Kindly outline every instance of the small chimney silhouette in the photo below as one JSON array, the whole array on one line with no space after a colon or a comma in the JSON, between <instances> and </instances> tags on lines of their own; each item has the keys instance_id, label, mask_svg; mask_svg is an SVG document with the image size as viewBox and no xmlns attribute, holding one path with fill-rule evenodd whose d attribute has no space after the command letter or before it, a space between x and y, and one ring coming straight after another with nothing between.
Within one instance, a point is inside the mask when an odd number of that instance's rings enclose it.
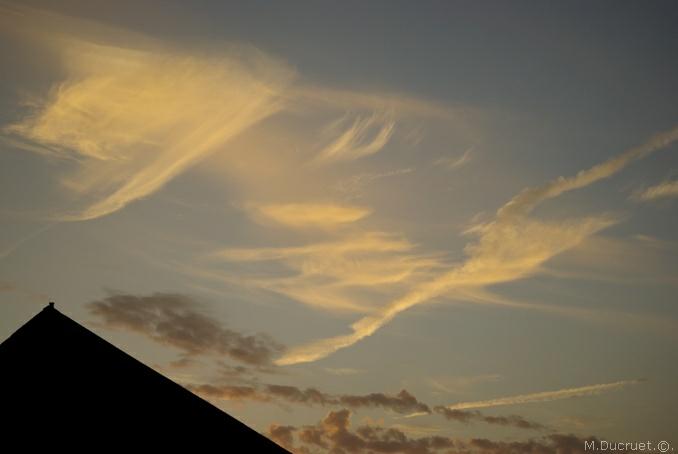
<instances>
[{"instance_id":1,"label":"small chimney silhouette","mask_svg":"<svg viewBox=\"0 0 678 454\"><path fill-rule=\"evenodd\" d=\"M50 300L48 307L52 309L56 308L55 307L55 303L51 301Z\"/></svg>"}]
</instances>

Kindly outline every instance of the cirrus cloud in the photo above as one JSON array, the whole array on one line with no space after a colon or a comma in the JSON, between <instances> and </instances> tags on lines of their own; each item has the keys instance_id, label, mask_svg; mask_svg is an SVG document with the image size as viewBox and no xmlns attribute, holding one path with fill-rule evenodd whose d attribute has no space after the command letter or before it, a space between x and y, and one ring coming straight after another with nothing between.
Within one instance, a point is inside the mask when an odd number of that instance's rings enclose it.
<instances>
[{"instance_id":1,"label":"cirrus cloud","mask_svg":"<svg viewBox=\"0 0 678 454\"><path fill-rule=\"evenodd\" d=\"M590 236L618 222L615 217L604 214L581 219L551 222L535 219L528 216L537 205L562 194L594 183L615 174L632 162L668 146L678 140L678 127L652 137L644 143L604 162L584 170L569 178L559 177L543 185L524 189L500 208L492 222L477 225L466 232L480 236L478 240L467 245L466 250L468 257L462 264L442 272L430 280L414 286L402 296L352 324L351 333L318 340L290 348L282 357L276 360L277 365L288 365L319 360L341 349L346 348L373 334L403 311L439 296L450 295L465 289L478 289L494 284L521 279L539 272L540 268L546 261L580 244Z\"/></svg>"},{"instance_id":2,"label":"cirrus cloud","mask_svg":"<svg viewBox=\"0 0 678 454\"><path fill-rule=\"evenodd\" d=\"M635 197L639 200L646 201L665 198L669 198L678 197L678 181L666 181L659 184L650 187L637 194Z\"/></svg>"},{"instance_id":3,"label":"cirrus cloud","mask_svg":"<svg viewBox=\"0 0 678 454\"><path fill-rule=\"evenodd\" d=\"M284 204L273 204L251 205L248 211L256 218L293 228L332 228L355 222L369 215L371 211L370 208L330 203L288 203Z\"/></svg>"}]
</instances>

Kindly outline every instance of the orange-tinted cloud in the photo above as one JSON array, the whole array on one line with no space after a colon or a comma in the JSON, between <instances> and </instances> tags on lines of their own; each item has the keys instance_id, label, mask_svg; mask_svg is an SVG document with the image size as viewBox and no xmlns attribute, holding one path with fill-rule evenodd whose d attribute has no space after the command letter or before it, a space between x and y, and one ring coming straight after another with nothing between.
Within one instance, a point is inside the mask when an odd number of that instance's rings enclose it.
<instances>
[{"instance_id":1,"label":"orange-tinted cloud","mask_svg":"<svg viewBox=\"0 0 678 454\"><path fill-rule=\"evenodd\" d=\"M673 198L678 197L678 181L666 181L659 184L647 188L636 195L636 198L639 200L646 201L658 199L669 198Z\"/></svg>"},{"instance_id":2,"label":"orange-tinted cloud","mask_svg":"<svg viewBox=\"0 0 678 454\"><path fill-rule=\"evenodd\" d=\"M71 158L77 162L77 171L61 181L66 187L94 201L80 211L60 216L60 220L87 220L107 215L157 191L173 178L221 147L232 138L282 108L282 93L293 75L284 65L260 53L241 51L222 52L219 56L199 57L169 50L122 48L68 39L60 51L69 73L29 115L4 130L40 145L55 157Z\"/></svg>"},{"instance_id":3,"label":"orange-tinted cloud","mask_svg":"<svg viewBox=\"0 0 678 454\"><path fill-rule=\"evenodd\" d=\"M352 324L351 333L313 341L290 349L275 362L279 365L287 365L315 361L356 343L373 334L400 313L414 306L425 303L434 297L450 294L468 288L482 288L489 285L516 280L535 274L546 261L582 243L585 239L617 222L617 218L607 215L599 215L581 219L550 222L539 220L529 217L530 212L539 204L569 191L584 187L615 174L632 162L669 145L678 140L678 127L651 138L646 142L602 163L581 171L571 178L560 177L544 185L525 189L500 208L492 222L475 226L467 232L480 236L478 240L466 246L468 256L465 262L439 274L430 280L413 286L402 296Z\"/></svg>"},{"instance_id":4,"label":"orange-tinted cloud","mask_svg":"<svg viewBox=\"0 0 678 454\"><path fill-rule=\"evenodd\" d=\"M208 258L212 260L222 260L235 263L264 261L281 264L288 272L283 276L242 278L242 281L285 295L303 303L328 310L354 311L364 313L374 307L378 307L378 300L372 292L387 292L399 289L427 279L435 269L443 266L438 257L420 254L415 251L415 245L400 236L379 232L365 231L359 232L351 231L339 235L330 240L292 247L263 248L229 248L212 253Z\"/></svg>"},{"instance_id":5,"label":"orange-tinted cloud","mask_svg":"<svg viewBox=\"0 0 678 454\"><path fill-rule=\"evenodd\" d=\"M331 136L331 141L316 155L316 162L326 162L357 159L377 153L388 143L395 129L395 123L388 114L374 114L366 118L359 116L352 121L349 126L345 126L346 117L334 122L326 128L325 134Z\"/></svg>"},{"instance_id":6,"label":"orange-tinted cloud","mask_svg":"<svg viewBox=\"0 0 678 454\"><path fill-rule=\"evenodd\" d=\"M376 453L427 454L516 454L520 453L543 454L583 454L587 452L584 441L599 441L594 437L581 438L573 435L553 434L536 439L530 439L522 441L494 441L487 439L465 439L442 436L428 436L412 438L398 428L373 425L363 425L352 430L350 421L351 412L346 409L330 412L316 424L297 427L273 424L269 427L268 436L292 452L299 454L311 454L331 452L343 452L359 454Z\"/></svg>"},{"instance_id":7,"label":"orange-tinted cloud","mask_svg":"<svg viewBox=\"0 0 678 454\"><path fill-rule=\"evenodd\" d=\"M329 203L289 203L287 204L264 204L251 206L248 211L256 218L293 228L333 228L358 221L370 214L371 210L367 208L354 206Z\"/></svg>"}]
</instances>

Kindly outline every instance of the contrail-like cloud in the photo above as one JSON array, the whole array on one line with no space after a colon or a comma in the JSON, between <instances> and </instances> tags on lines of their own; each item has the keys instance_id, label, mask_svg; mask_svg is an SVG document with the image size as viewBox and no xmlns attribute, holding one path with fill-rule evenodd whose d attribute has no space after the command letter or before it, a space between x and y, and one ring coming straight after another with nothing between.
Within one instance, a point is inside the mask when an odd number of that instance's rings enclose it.
<instances>
[{"instance_id":1,"label":"contrail-like cloud","mask_svg":"<svg viewBox=\"0 0 678 454\"><path fill-rule=\"evenodd\" d=\"M493 284L512 281L535 273L545 261L579 244L586 238L616 222L613 218L606 216L599 216L569 222L547 223L524 218L510 222L496 222L485 227L479 241L468 248L470 255L464 264L416 287L408 293L376 312L359 320L352 325L353 332L349 334L323 339L293 348L275 362L279 365L287 365L318 360L340 349L348 347L373 334L401 312L455 289L481 288Z\"/></svg>"},{"instance_id":2,"label":"contrail-like cloud","mask_svg":"<svg viewBox=\"0 0 678 454\"><path fill-rule=\"evenodd\" d=\"M647 201L664 198L673 198L678 197L678 181L666 181L654 186L648 188L636 195L636 199L643 201Z\"/></svg>"},{"instance_id":3,"label":"contrail-like cloud","mask_svg":"<svg viewBox=\"0 0 678 454\"><path fill-rule=\"evenodd\" d=\"M25 243L30 240L35 238L55 225L54 223L48 223L31 232L27 235L18 239L3 250L0 250L0 259L4 259L13 253Z\"/></svg>"},{"instance_id":4,"label":"contrail-like cloud","mask_svg":"<svg viewBox=\"0 0 678 454\"><path fill-rule=\"evenodd\" d=\"M497 214L497 218L515 215L526 215L542 202L549 199L554 198L566 192L585 187L600 180L608 178L622 170L629 164L671 144L678 139L678 126L656 135L644 143L628 150L615 157L587 169L579 172L574 176L569 178L559 177L545 185L526 189L521 192L501 208Z\"/></svg>"},{"instance_id":5,"label":"contrail-like cloud","mask_svg":"<svg viewBox=\"0 0 678 454\"><path fill-rule=\"evenodd\" d=\"M481 401L469 402L463 402L445 406L449 410L461 410L485 408L510 405L544 402L580 397L596 395L610 391L618 390L627 386L639 384L646 380L638 379L636 380L627 380L603 384L597 384L580 387L563 389L559 390L512 396Z\"/></svg>"},{"instance_id":6,"label":"contrail-like cloud","mask_svg":"<svg viewBox=\"0 0 678 454\"><path fill-rule=\"evenodd\" d=\"M471 159L471 155L475 147L471 147L466 149L461 156L451 157L443 157L435 161L434 164L441 166L449 170L457 169L467 164Z\"/></svg>"},{"instance_id":7,"label":"contrail-like cloud","mask_svg":"<svg viewBox=\"0 0 678 454\"><path fill-rule=\"evenodd\" d=\"M525 189L498 210L494 221L474 228L472 232L479 235L478 241L467 246L468 257L464 263L413 289L376 312L359 320L352 325L352 333L319 340L290 349L275 362L279 365L288 365L319 360L343 348L348 347L373 334L400 313L410 308L457 289L480 288L490 285L524 278L537 272L542 264L559 254L576 246L588 237L616 223L616 218L604 215L555 223L532 219L528 215L539 204L569 191L585 187L602 179L608 178L620 171L629 164L671 144L678 140L678 126L669 131L659 134L642 144L568 178L559 177L544 185Z\"/></svg>"}]
</instances>

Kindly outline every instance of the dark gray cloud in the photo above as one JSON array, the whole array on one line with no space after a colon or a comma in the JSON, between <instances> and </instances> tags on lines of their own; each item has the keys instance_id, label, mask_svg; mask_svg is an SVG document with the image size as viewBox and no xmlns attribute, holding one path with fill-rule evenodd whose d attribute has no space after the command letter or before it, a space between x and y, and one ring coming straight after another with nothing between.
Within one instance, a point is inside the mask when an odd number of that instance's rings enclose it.
<instances>
[{"instance_id":1,"label":"dark gray cloud","mask_svg":"<svg viewBox=\"0 0 678 454\"><path fill-rule=\"evenodd\" d=\"M380 393L373 393L365 395L334 395L322 392L314 388L300 388L288 385L271 384L258 386L254 383L247 387L253 391L245 393L234 392L234 388L243 388L238 386L205 384L203 385L185 385L189 389L206 397L241 400L272 401L324 406L346 406L352 408L379 407L403 414L417 412L431 413L429 407L418 400L406 390L402 390L396 395L391 395Z\"/></svg>"},{"instance_id":2,"label":"dark gray cloud","mask_svg":"<svg viewBox=\"0 0 678 454\"><path fill-rule=\"evenodd\" d=\"M225 355L235 360L253 365L269 365L274 357L283 351L283 347L265 334L246 335L223 327L219 322L196 309L199 305L188 296L169 293L155 293L147 296L140 296L128 294L112 294L103 299L89 304L90 312L98 317L102 325L109 328L123 329L143 334L160 343L174 347L182 351L185 359L202 355Z\"/></svg>"},{"instance_id":3,"label":"dark gray cloud","mask_svg":"<svg viewBox=\"0 0 678 454\"><path fill-rule=\"evenodd\" d=\"M338 399L328 394L322 392L314 388L301 389L294 386L272 384L265 387L265 392L275 398L281 399L290 402L307 404L311 405L315 404L324 406L329 405L338 405Z\"/></svg>"},{"instance_id":4,"label":"dark gray cloud","mask_svg":"<svg viewBox=\"0 0 678 454\"><path fill-rule=\"evenodd\" d=\"M402 390L395 396L382 393L372 393L364 395L333 395L321 392L314 388L301 389L293 386L269 385L266 388L266 392L274 396L291 402L322 405L340 405L353 408L368 407L379 407L387 409L403 414L417 412L421 412L430 413L430 408L425 404L419 401L411 394L406 390Z\"/></svg>"},{"instance_id":5,"label":"dark gray cloud","mask_svg":"<svg viewBox=\"0 0 678 454\"><path fill-rule=\"evenodd\" d=\"M591 449L586 449L585 441L589 442L594 441L598 446L599 440L594 437L581 438L570 434L566 435L562 434L552 434L539 439L532 439L524 441L504 442L493 441L486 439L472 439L468 443L471 453L486 454L588 454L592 452ZM615 451L623 454L629 451Z\"/></svg>"},{"instance_id":6,"label":"dark gray cloud","mask_svg":"<svg viewBox=\"0 0 678 454\"><path fill-rule=\"evenodd\" d=\"M553 434L536 439L512 442L493 441L486 439L462 439L440 436L432 436L411 438L400 429L369 425L358 426L354 431L350 426L350 411L346 409L331 411L317 424L297 427L272 425L269 429L268 436L296 454L344 453L359 454L395 453L408 454L580 454L587 453L584 441L599 441L594 437L582 438L572 435Z\"/></svg>"},{"instance_id":7,"label":"dark gray cloud","mask_svg":"<svg viewBox=\"0 0 678 454\"><path fill-rule=\"evenodd\" d=\"M326 393L314 388L299 388L294 386L271 384L259 386L255 384L250 385L251 392L237 392L240 387L228 385L187 385L189 389L210 398L221 398L229 400L250 400L272 402L286 402L314 406L342 406L354 409L363 408L384 408L400 414L423 413L432 413L431 408L404 389L395 395L380 393L373 393L362 395L335 395ZM529 421L518 415L500 416L487 416L477 411L453 410L438 405L432 410L448 419L464 423L478 422L527 429L545 429L543 425Z\"/></svg>"},{"instance_id":8,"label":"dark gray cloud","mask_svg":"<svg viewBox=\"0 0 678 454\"><path fill-rule=\"evenodd\" d=\"M243 400L270 401L269 397L259 392L256 387L250 386L228 385L214 385L208 384L194 385L186 384L185 387L191 391L209 398L232 400Z\"/></svg>"},{"instance_id":9,"label":"dark gray cloud","mask_svg":"<svg viewBox=\"0 0 678 454\"><path fill-rule=\"evenodd\" d=\"M477 411L471 411L455 409L451 409L441 406L437 406L433 410L442 415L449 420L453 420L458 422L467 423L476 421L505 426L510 426L525 429L533 429L540 430L546 428L538 423L529 421L518 415L498 416L493 416L485 415Z\"/></svg>"},{"instance_id":10,"label":"dark gray cloud","mask_svg":"<svg viewBox=\"0 0 678 454\"><path fill-rule=\"evenodd\" d=\"M430 413L430 409L428 405L418 401L414 396L407 391L403 389L395 396L391 396L381 393L373 393L361 396L357 395L345 395L340 397L340 403L345 406L354 407L380 407L389 408L398 413L417 413L421 412Z\"/></svg>"},{"instance_id":11,"label":"dark gray cloud","mask_svg":"<svg viewBox=\"0 0 678 454\"><path fill-rule=\"evenodd\" d=\"M353 409L364 408L383 408L400 414L419 413L432 413L431 408L404 389L397 394L373 393L363 395L326 393L314 388L299 388L295 386L273 384L259 385L252 374L256 372L267 372L273 367L271 361L273 356L282 350L281 346L265 335L245 335L223 327L215 320L197 310L198 304L184 294L157 293L147 296L139 296L127 294L112 294L102 300L89 303L90 311L99 318L103 326L141 333L160 343L174 347L182 351L182 356L171 367L185 367L192 364L193 359L201 355L225 355L251 367L222 364L224 379L242 381L237 384L189 384L185 386L191 391L211 399L246 400L265 402L284 402L308 405L349 407ZM528 421L518 415L502 416L487 416L475 411L453 410L443 407L435 407L433 411L453 420L465 423L480 422L529 429L542 429L541 425ZM305 440L312 444L325 443L312 429L307 428L299 434Z\"/></svg>"}]
</instances>

